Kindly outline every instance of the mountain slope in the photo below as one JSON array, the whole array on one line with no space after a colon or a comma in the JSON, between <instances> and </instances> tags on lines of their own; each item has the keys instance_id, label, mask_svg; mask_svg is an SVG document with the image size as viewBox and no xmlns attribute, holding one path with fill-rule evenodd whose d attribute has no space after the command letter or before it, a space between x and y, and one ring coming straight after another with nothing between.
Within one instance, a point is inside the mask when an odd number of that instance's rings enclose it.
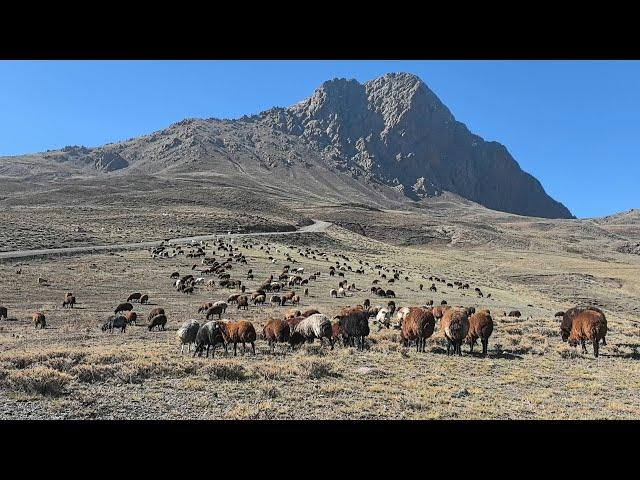
<instances>
[{"instance_id":1,"label":"mountain slope","mask_svg":"<svg viewBox=\"0 0 640 480\"><path fill-rule=\"evenodd\" d=\"M467 130L417 76L402 73L387 75L362 84L354 80L336 79L324 83L307 99L288 108L273 108L258 115L246 116L236 120L187 119L153 134L95 148L68 146L61 150L19 157L0 158L0 175L16 176L57 174L68 177L73 171L87 175L134 175L138 173L168 175L206 176L215 175L234 184L258 185L262 189L284 192L303 201L331 199L397 207L401 204L449 191L492 209L524 215L554 218L572 218L568 209L548 196L535 178L523 171L503 146L495 142L487 142Z\"/></svg>"}]
</instances>

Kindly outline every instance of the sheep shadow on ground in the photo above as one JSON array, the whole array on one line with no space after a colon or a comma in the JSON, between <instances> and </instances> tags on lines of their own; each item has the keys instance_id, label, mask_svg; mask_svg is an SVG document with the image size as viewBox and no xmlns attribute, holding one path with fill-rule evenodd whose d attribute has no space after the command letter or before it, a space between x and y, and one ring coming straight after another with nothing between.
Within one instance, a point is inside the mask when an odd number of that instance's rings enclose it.
<instances>
[{"instance_id":1,"label":"sheep shadow on ground","mask_svg":"<svg viewBox=\"0 0 640 480\"><path fill-rule=\"evenodd\" d=\"M468 352L468 348L463 348L462 357L485 358L498 359L517 360L521 360L524 358L522 356L503 351L489 351L487 356L483 355L481 351ZM428 352L440 355L447 355L447 349L439 346L434 346Z\"/></svg>"}]
</instances>

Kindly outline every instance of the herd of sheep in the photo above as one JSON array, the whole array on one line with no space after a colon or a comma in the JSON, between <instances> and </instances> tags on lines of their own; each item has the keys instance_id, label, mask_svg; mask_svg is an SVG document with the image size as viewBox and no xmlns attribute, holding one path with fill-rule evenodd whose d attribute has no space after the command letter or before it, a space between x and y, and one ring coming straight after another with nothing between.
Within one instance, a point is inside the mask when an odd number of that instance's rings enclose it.
<instances>
[{"instance_id":1,"label":"herd of sheep","mask_svg":"<svg viewBox=\"0 0 640 480\"><path fill-rule=\"evenodd\" d=\"M182 351L194 349L193 355L215 355L216 346L221 345L227 354L230 343L236 356L238 344L242 344L244 353L249 345L256 354L255 342L260 338L266 341L272 354L277 343L286 344L291 351L298 345L318 339L322 346L325 342L332 350L337 342L365 351L371 324L379 329L399 329L400 342L407 348L413 342L417 352L425 352L426 340L434 334L437 320L441 332L447 342L447 354L462 355L462 344L467 343L471 352L479 339L483 355L488 355L488 344L495 327L490 310L448 305L446 301L434 307L432 299L423 305L397 307L393 299L384 306L372 307L368 298L361 305L343 307L337 315L328 315L316 309L288 310L279 318L267 318L259 336L253 324L246 320L232 320L221 318L233 303L238 310L265 304L268 296L270 304L278 306L299 306L300 298L295 289L304 287L304 295L309 296L309 286L322 275L320 270L304 278L304 268L290 266L298 262L288 253L284 253L287 263L276 279L272 273L252 292L248 292L242 280L230 278L234 263L247 264L247 259L235 246L220 239L213 245L161 246L149 250L153 258L173 257L183 255L188 258L202 257L200 277L173 272L170 276L173 287L179 292L189 295L199 288L216 289L239 289L225 300L201 303L197 311L205 316L203 320L191 319L184 322L176 332ZM562 317L560 331L562 340L575 347L580 343L585 353L587 340L593 344L594 356L598 356L600 343L606 345L607 322L604 313L596 307L578 306L555 315ZM359 266L354 269L345 255L336 255L342 260L329 267L328 276L344 277L346 272L365 273L365 267L378 272L379 278L372 281L370 292L379 297L396 298L395 291L378 286L385 279L389 285L410 278L399 269L391 269L359 260ZM138 317L131 302L147 304L150 296L135 292L117 307L100 329L111 332L115 329L125 333L128 325L137 324ZM165 330L168 321L164 308L151 309L147 319L147 330ZM358 290L355 283L342 280L329 292L331 298L350 296ZM446 283L449 288L470 289L469 283L451 282L431 275L431 292L437 291L436 282ZM310 259L329 261L328 255L318 250L298 248L299 255ZM46 328L46 318L43 312L35 312L32 317L35 328ZM268 244L256 246L245 241L241 246L246 249L259 248L269 254L272 247L280 254L281 250ZM66 308L74 308L77 298L70 292L66 292L62 305ZM222 259L206 256L206 247L216 248ZM7 319L7 309L0 305L0 319ZM246 280L254 280L253 269L248 269ZM518 309L503 316L521 317ZM205 280L206 275L217 275L219 281ZM478 297L485 297L479 288L474 288ZM198 265L193 263L191 270L196 272ZM270 263L276 263L276 258L269 256ZM425 286L419 283L419 291Z\"/></svg>"}]
</instances>

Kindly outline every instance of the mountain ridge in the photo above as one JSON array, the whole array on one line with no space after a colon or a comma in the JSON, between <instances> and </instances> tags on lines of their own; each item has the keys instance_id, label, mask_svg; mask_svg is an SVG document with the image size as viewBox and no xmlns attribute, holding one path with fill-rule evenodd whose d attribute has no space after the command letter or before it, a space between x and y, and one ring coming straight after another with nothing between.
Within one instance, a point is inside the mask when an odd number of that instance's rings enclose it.
<instances>
[{"instance_id":1,"label":"mountain ridge","mask_svg":"<svg viewBox=\"0 0 640 480\"><path fill-rule=\"evenodd\" d=\"M405 73L390 73L364 83L344 78L325 81L307 98L289 107L274 107L254 115L233 119L184 119L161 130L124 141L93 147L71 146L58 150L18 157L5 157L0 165L0 174L12 173L9 158L32 159L36 165L39 158L68 167L77 168L85 173L96 171L107 174L119 172L215 172L224 175L251 175L274 178L274 186L282 186L284 177L295 176L303 187L314 188L314 182L304 178L304 169L320 171L319 176L335 183L340 175L346 190L379 190L384 197L394 201L416 201L448 191L492 209L522 215L552 218L574 218L566 207L549 196L536 178L522 170L503 144L485 141L456 119L449 110L418 76Z\"/></svg>"}]
</instances>

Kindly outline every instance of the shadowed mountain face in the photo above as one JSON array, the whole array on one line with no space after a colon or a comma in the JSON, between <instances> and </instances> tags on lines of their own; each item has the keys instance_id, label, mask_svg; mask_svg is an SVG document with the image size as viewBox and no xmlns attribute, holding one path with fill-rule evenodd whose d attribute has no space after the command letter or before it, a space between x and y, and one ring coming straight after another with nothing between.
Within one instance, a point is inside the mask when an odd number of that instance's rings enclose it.
<instances>
[{"instance_id":1,"label":"shadowed mountain face","mask_svg":"<svg viewBox=\"0 0 640 480\"><path fill-rule=\"evenodd\" d=\"M73 147L46 153L0 159L0 175L25 175L33 171L38 175L72 175L77 169L84 174L112 174L215 175L235 185L240 181L259 184L271 189L301 195L308 201L330 197L342 201L347 199L379 205L401 204L449 191L492 209L524 215L553 218L573 218L567 208L547 195L538 180L524 172L502 144L484 140L468 131L465 125L457 121L429 88L417 76L402 73L387 75L362 84L354 80L336 79L324 83L308 99L288 108L274 108L256 115L235 120L184 120L153 134L95 148Z\"/></svg>"},{"instance_id":2,"label":"shadowed mountain face","mask_svg":"<svg viewBox=\"0 0 640 480\"><path fill-rule=\"evenodd\" d=\"M275 127L303 138L316 149L322 151L336 168L361 171L386 184L393 185L410 198L424 197L445 190L458 194L492 209L525 215L555 218L571 218L571 214L565 206L549 197L536 179L522 170L503 145L495 142L486 142L480 137L469 132L465 125L457 121L431 90L416 76L404 73L387 75L362 84L354 80L338 79L326 82L308 99L288 109L275 109L264 113L261 118Z\"/></svg>"}]
</instances>

